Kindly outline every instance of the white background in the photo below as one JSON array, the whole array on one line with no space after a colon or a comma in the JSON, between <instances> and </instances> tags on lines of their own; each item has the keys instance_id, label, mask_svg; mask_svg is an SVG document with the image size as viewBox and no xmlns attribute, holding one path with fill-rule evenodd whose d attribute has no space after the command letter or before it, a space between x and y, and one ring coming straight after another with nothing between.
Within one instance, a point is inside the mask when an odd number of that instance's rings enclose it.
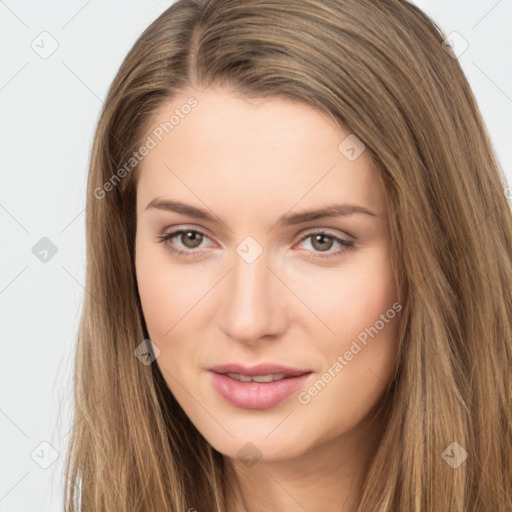
<instances>
[{"instance_id":1,"label":"white background","mask_svg":"<svg viewBox=\"0 0 512 512\"><path fill-rule=\"evenodd\" d=\"M143 30L173 2L153 1L59 1L47 2L0 0L0 127L1 155L0 220L1 224L0 307L1 318L0 393L0 512L62 511L62 472L70 425L72 359L84 290L85 248L85 186L91 143L103 98L123 58ZM512 185L512 0L417 0L418 5L434 18L447 34L457 30L470 45L459 59L477 98L508 180ZM57 51L43 60L30 46L46 30L58 43ZM32 247L43 237L48 237L57 248L56 254L44 264L33 254ZM46 470L34 461L51 462L51 452L41 442L49 442L58 453L56 461Z\"/></svg>"}]
</instances>

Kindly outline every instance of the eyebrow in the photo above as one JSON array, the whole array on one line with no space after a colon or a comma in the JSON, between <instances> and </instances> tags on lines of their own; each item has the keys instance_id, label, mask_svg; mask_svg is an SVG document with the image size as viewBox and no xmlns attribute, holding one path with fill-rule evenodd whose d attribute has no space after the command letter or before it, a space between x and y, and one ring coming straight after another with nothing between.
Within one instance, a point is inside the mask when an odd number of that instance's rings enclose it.
<instances>
[{"instance_id":1,"label":"eyebrow","mask_svg":"<svg viewBox=\"0 0 512 512\"><path fill-rule=\"evenodd\" d=\"M354 214L362 214L377 218L381 217L362 206L350 204L332 204L318 209L303 211L292 214L285 214L279 217L277 224L283 226L287 226L299 224L323 218L346 216ZM178 201L167 199L155 198L146 206L145 210L153 208L177 213L192 217L209 221L213 223L218 223L218 219L206 210Z\"/></svg>"}]
</instances>

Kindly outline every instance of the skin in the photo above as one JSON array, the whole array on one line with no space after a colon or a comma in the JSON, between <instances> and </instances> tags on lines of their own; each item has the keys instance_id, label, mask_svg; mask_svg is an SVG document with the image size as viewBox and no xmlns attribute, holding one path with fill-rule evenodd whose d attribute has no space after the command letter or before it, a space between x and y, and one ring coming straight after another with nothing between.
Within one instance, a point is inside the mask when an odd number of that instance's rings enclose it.
<instances>
[{"instance_id":1,"label":"skin","mask_svg":"<svg viewBox=\"0 0 512 512\"><path fill-rule=\"evenodd\" d=\"M236 361L250 366L267 361L313 371L302 390L310 388L350 347L359 334L371 326L398 300L389 252L387 199L366 150L352 162L337 147L351 133L337 125L331 117L304 103L282 97L246 100L228 89L200 90L191 89L163 105L155 115L153 127L164 121L192 95L199 103L142 161L137 194L136 269L139 292L150 338L160 351L156 361L172 393L205 439L224 456L237 484L228 491L228 512L278 510L283 512L339 510L351 512L382 428L378 420L370 425L369 419L394 371L398 346L398 314L375 335L318 394L305 404L299 402L296 392L271 409L254 410L235 407L224 400L211 385L210 366ZM331 203L348 203L365 207L376 215L357 214L319 219L285 227L276 224L280 215L323 207ZM173 199L206 209L220 219L217 223L147 206L154 198ZM264 251L250 265L235 250L247 236L252 236ZM163 244L157 237L181 228L202 231L207 236L191 241L181 234ZM315 235L300 241L315 228L355 243L349 251L330 237L314 245ZM256 464L248 464L236 455L249 442L257 448ZM185 258L168 250L172 246L194 253Z\"/></svg>"}]
</instances>

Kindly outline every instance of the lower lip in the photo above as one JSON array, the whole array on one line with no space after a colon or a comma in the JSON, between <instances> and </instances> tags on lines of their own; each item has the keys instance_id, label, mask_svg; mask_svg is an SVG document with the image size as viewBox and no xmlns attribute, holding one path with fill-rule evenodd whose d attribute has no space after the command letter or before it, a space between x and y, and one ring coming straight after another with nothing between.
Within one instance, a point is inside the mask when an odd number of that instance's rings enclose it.
<instances>
[{"instance_id":1,"label":"lower lip","mask_svg":"<svg viewBox=\"0 0 512 512\"><path fill-rule=\"evenodd\" d=\"M295 377L291 377L267 383L249 382L242 382L231 378L225 375L210 371L213 381L213 386L222 397L232 405L242 408L251 409L264 409L273 407L302 387L310 373Z\"/></svg>"}]
</instances>

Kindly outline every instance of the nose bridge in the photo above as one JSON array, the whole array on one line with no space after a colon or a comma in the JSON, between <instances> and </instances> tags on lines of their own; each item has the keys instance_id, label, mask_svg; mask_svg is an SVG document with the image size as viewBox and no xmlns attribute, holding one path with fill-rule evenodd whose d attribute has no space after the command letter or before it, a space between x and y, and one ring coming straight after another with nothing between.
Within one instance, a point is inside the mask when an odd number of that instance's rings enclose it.
<instances>
[{"instance_id":1,"label":"nose bridge","mask_svg":"<svg viewBox=\"0 0 512 512\"><path fill-rule=\"evenodd\" d=\"M229 274L224 292L226 296L221 314L221 327L228 336L241 341L251 341L266 335L276 334L280 324L279 317L284 318L283 311L279 310L279 298L281 294L277 289L278 281L268 267L271 265L267 253L249 241L238 246L233 262L233 270Z\"/></svg>"}]
</instances>

